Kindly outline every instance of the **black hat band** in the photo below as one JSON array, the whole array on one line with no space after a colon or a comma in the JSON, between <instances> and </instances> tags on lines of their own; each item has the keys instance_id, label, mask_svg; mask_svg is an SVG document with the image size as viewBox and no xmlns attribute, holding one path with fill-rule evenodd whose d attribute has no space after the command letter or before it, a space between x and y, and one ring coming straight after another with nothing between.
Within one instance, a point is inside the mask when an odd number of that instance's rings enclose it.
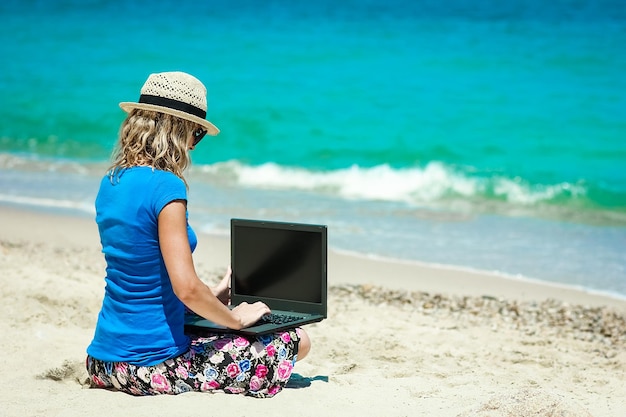
<instances>
[{"instance_id":1,"label":"black hat band","mask_svg":"<svg viewBox=\"0 0 626 417\"><path fill-rule=\"evenodd\" d=\"M192 105L176 100L157 96L141 94L139 99L139 103L149 104L158 106L165 107L184 112L188 113L203 119L206 119L206 111Z\"/></svg>"}]
</instances>

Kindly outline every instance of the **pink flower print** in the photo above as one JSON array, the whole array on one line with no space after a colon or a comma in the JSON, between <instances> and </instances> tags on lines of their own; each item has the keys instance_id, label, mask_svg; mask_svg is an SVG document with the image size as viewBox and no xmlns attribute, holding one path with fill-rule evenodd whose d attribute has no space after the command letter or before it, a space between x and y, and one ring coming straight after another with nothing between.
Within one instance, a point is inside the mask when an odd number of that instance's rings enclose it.
<instances>
[{"instance_id":1,"label":"pink flower print","mask_svg":"<svg viewBox=\"0 0 626 417\"><path fill-rule=\"evenodd\" d=\"M287 332L283 332L280 337L283 342L285 343L289 343L291 340L290 334Z\"/></svg>"},{"instance_id":2,"label":"pink flower print","mask_svg":"<svg viewBox=\"0 0 626 417\"><path fill-rule=\"evenodd\" d=\"M276 354L276 350L274 346L271 344L266 346L266 351L268 356L272 357Z\"/></svg>"},{"instance_id":3,"label":"pink flower print","mask_svg":"<svg viewBox=\"0 0 626 417\"><path fill-rule=\"evenodd\" d=\"M98 387L105 387L106 385L98 376L94 375L93 374L92 379L93 383Z\"/></svg>"},{"instance_id":4,"label":"pink flower print","mask_svg":"<svg viewBox=\"0 0 626 417\"><path fill-rule=\"evenodd\" d=\"M236 377L240 372L240 370L239 366L235 363L230 363L227 367L226 371L227 371L228 376L232 378Z\"/></svg>"},{"instance_id":5,"label":"pink flower print","mask_svg":"<svg viewBox=\"0 0 626 417\"><path fill-rule=\"evenodd\" d=\"M256 377L260 378L264 378L267 376L268 372L268 368L264 365L261 364L257 366L255 372Z\"/></svg>"},{"instance_id":6,"label":"pink flower print","mask_svg":"<svg viewBox=\"0 0 626 417\"><path fill-rule=\"evenodd\" d=\"M246 339L242 337L237 337L233 342L236 347L241 347L239 348L246 347L249 345L249 341Z\"/></svg>"},{"instance_id":7,"label":"pink flower print","mask_svg":"<svg viewBox=\"0 0 626 417\"><path fill-rule=\"evenodd\" d=\"M127 374L128 372L128 366L126 363L122 362L118 363L116 363L115 368L116 372L121 373Z\"/></svg>"},{"instance_id":8,"label":"pink flower print","mask_svg":"<svg viewBox=\"0 0 626 417\"><path fill-rule=\"evenodd\" d=\"M134 395L144 395L144 393L138 388L132 385L131 384L128 388L129 392Z\"/></svg>"},{"instance_id":9,"label":"pink flower print","mask_svg":"<svg viewBox=\"0 0 626 417\"><path fill-rule=\"evenodd\" d=\"M263 384L263 380L256 376L253 376L250 381L250 382L249 386L251 391L256 391L260 390Z\"/></svg>"},{"instance_id":10,"label":"pink flower print","mask_svg":"<svg viewBox=\"0 0 626 417\"><path fill-rule=\"evenodd\" d=\"M178 366L175 371L176 374L179 378L183 379L187 379L188 377L188 372L186 368L182 366Z\"/></svg>"},{"instance_id":11,"label":"pink flower print","mask_svg":"<svg viewBox=\"0 0 626 417\"><path fill-rule=\"evenodd\" d=\"M214 342L214 345L217 350L224 351L229 351L232 347L232 340L229 338L221 338L223 339L219 339Z\"/></svg>"},{"instance_id":12,"label":"pink flower print","mask_svg":"<svg viewBox=\"0 0 626 417\"><path fill-rule=\"evenodd\" d=\"M125 363L117 363L115 366L116 375L112 379L112 384L114 379L117 379L117 382L119 382L120 387L115 387L119 389L122 386L126 385L128 377L128 365Z\"/></svg>"},{"instance_id":13,"label":"pink flower print","mask_svg":"<svg viewBox=\"0 0 626 417\"><path fill-rule=\"evenodd\" d=\"M155 373L151 375L151 382L150 384L152 388L159 392L165 393L170 391L171 390L171 386L168 381L163 374Z\"/></svg>"},{"instance_id":14,"label":"pink flower print","mask_svg":"<svg viewBox=\"0 0 626 417\"><path fill-rule=\"evenodd\" d=\"M276 394L281 390L281 387L278 385L273 385L275 386L271 386L268 390L268 394L270 397L275 395Z\"/></svg>"},{"instance_id":15,"label":"pink flower print","mask_svg":"<svg viewBox=\"0 0 626 417\"><path fill-rule=\"evenodd\" d=\"M278 367L277 371L278 379L284 381L288 380L291 375L293 367L293 366L290 361L284 360L285 361L281 361Z\"/></svg>"},{"instance_id":16,"label":"pink flower print","mask_svg":"<svg viewBox=\"0 0 626 417\"><path fill-rule=\"evenodd\" d=\"M202 391L207 391L214 390L219 388L219 384L217 381L213 380L209 381L206 381L201 384L200 389Z\"/></svg>"}]
</instances>

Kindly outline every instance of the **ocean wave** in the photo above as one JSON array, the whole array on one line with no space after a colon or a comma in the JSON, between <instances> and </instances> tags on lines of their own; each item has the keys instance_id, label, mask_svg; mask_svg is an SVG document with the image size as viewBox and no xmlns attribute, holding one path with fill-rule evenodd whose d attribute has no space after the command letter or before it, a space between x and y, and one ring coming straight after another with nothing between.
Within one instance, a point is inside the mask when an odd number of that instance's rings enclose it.
<instances>
[{"instance_id":1,"label":"ocean wave","mask_svg":"<svg viewBox=\"0 0 626 417\"><path fill-rule=\"evenodd\" d=\"M542 202L586 198L587 188L582 184L561 183L551 184L532 184L518 177L513 178L497 175L486 177L482 175L472 175L438 162L431 162L423 167L397 169L385 164L369 168L354 166L348 168L329 171L315 171L269 163L256 166L245 165L237 161L200 166L200 171L214 180L234 182L239 185L258 188L291 189L329 193L350 199L393 201L421 204L459 197L468 198L483 198L499 200L521 205L530 205Z\"/></svg>"},{"instance_id":2,"label":"ocean wave","mask_svg":"<svg viewBox=\"0 0 626 417\"><path fill-rule=\"evenodd\" d=\"M439 162L430 162L422 167L396 168L386 164L370 167L351 166L347 168L325 171L318 171L269 163L253 166L236 161L230 161L194 167L194 176L212 182L244 187L281 190L294 190L324 194L343 199L402 203L411 206L450 209L474 212L493 212L510 215L522 215L557 218L578 221L599 223L626 224L626 193L601 188L583 180L576 182L534 183L522 177L508 177L500 173L487 173L468 168L459 168Z\"/></svg>"}]
</instances>

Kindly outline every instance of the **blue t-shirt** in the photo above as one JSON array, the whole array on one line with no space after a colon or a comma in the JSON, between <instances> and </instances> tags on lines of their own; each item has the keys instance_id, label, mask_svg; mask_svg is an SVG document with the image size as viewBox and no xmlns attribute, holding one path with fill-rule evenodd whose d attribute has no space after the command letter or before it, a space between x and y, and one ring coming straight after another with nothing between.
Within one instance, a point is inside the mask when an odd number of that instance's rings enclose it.
<instances>
[{"instance_id":1,"label":"blue t-shirt","mask_svg":"<svg viewBox=\"0 0 626 417\"><path fill-rule=\"evenodd\" d=\"M158 238L158 215L167 204L175 200L187 200L187 191L184 182L174 174L149 167L136 167L123 170L112 182L108 175L103 178L96 200L96 219L106 263L105 294L93 339L87 350L88 354L99 360L115 362L126 362L140 366L154 365L184 353L189 347L189 339L184 333L184 306L174 293L160 250ZM187 225L190 247L193 252L198 240L192 229Z\"/></svg>"}]
</instances>

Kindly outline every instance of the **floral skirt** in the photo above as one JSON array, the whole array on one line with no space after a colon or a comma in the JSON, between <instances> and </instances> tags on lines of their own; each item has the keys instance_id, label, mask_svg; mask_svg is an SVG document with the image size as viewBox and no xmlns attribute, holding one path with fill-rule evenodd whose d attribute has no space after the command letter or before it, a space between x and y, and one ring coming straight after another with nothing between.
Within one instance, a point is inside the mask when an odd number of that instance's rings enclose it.
<instances>
[{"instance_id":1,"label":"floral skirt","mask_svg":"<svg viewBox=\"0 0 626 417\"><path fill-rule=\"evenodd\" d=\"M192 391L212 391L221 390L227 393L242 394L260 398L272 397L282 390L290 378L297 356L299 339L296 329L251 339L232 334L200 336L191 335L191 346L187 352L179 356L151 366L138 366L123 362L104 362L88 355L86 365L92 387L115 389L134 395L177 394Z\"/></svg>"}]
</instances>

